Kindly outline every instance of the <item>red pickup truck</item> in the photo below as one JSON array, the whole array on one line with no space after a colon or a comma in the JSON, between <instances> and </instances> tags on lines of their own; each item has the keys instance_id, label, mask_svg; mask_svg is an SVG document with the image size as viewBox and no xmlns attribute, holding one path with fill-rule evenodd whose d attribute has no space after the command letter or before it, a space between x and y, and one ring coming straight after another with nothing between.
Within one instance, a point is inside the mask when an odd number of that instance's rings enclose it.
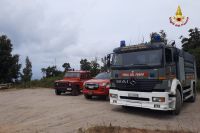
<instances>
[{"instance_id":1,"label":"red pickup truck","mask_svg":"<svg viewBox=\"0 0 200 133\"><path fill-rule=\"evenodd\" d=\"M85 82L84 83L83 89L83 93L86 99L92 99L92 96L99 96L105 99L107 98L109 94L110 82L110 73L106 72L104 72L99 74L94 78Z\"/></svg>"},{"instance_id":2,"label":"red pickup truck","mask_svg":"<svg viewBox=\"0 0 200 133\"><path fill-rule=\"evenodd\" d=\"M83 89L83 83L88 80L91 79L90 72L88 71L68 71L67 73L66 71L64 78L61 80L59 80L55 81L54 86L56 96L57 95L61 95L61 93L70 92L71 92L73 96L76 96L80 94L81 89Z\"/></svg>"}]
</instances>

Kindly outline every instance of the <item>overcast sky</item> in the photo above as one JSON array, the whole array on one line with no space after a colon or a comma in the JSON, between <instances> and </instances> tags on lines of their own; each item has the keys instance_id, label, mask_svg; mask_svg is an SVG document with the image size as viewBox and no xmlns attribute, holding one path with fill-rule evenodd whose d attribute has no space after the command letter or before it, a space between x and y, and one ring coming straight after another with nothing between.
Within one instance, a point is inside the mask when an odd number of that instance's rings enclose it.
<instances>
[{"instance_id":1,"label":"overcast sky","mask_svg":"<svg viewBox=\"0 0 200 133\"><path fill-rule=\"evenodd\" d=\"M13 53L16 53L20 55L20 63L24 64L25 57L27 56L31 59L33 67L33 78L39 78L42 76L41 72L41 68L56 64L60 70L64 62L69 62L73 68L79 69L80 65L79 64L81 58L87 58L90 60L96 57L100 58L108 53L112 52L113 48L118 47L120 40L126 40L126 44L136 44L145 41L149 41L149 34L152 32L158 32L162 29L166 31L169 40L176 40L178 47L182 47L178 38L182 35L187 36L189 28L200 27L200 18L199 14L200 10L200 0L119 0L0 0L0 35L5 34L11 39L14 49ZM189 21L188 24L180 28L175 27L169 23L169 17L174 16L178 5L180 5L184 15L189 17Z\"/></svg>"}]
</instances>

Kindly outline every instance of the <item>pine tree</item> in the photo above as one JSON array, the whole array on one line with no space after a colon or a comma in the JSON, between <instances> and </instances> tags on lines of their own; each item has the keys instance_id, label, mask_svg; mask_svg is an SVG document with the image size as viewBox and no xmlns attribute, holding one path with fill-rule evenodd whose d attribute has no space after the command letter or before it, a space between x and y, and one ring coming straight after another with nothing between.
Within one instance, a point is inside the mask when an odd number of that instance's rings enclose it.
<instances>
[{"instance_id":1,"label":"pine tree","mask_svg":"<svg viewBox=\"0 0 200 133\"><path fill-rule=\"evenodd\" d=\"M22 81L26 84L31 81L32 75L32 65L31 60L30 62L28 55L26 58L25 64L26 62L26 65L24 69L23 68Z\"/></svg>"}]
</instances>

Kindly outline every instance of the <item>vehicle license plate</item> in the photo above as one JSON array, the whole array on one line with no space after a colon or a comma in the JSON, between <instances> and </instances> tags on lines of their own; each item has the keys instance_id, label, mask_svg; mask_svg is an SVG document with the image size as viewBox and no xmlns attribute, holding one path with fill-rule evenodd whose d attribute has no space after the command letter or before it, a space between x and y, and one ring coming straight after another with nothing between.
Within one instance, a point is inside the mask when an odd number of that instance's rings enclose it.
<instances>
[{"instance_id":1,"label":"vehicle license plate","mask_svg":"<svg viewBox=\"0 0 200 133\"><path fill-rule=\"evenodd\" d=\"M94 89L94 87L92 86L88 86L89 89Z\"/></svg>"},{"instance_id":2,"label":"vehicle license plate","mask_svg":"<svg viewBox=\"0 0 200 133\"><path fill-rule=\"evenodd\" d=\"M128 97L139 97L139 95L134 93L130 93L129 92Z\"/></svg>"},{"instance_id":3,"label":"vehicle license plate","mask_svg":"<svg viewBox=\"0 0 200 133\"><path fill-rule=\"evenodd\" d=\"M67 88L68 91L71 91L73 89L71 88Z\"/></svg>"}]
</instances>

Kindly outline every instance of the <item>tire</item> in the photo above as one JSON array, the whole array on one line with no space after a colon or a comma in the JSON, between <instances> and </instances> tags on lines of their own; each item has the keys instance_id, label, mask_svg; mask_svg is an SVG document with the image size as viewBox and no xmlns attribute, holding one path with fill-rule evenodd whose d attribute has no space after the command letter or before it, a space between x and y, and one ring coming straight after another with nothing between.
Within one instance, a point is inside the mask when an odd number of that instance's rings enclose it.
<instances>
[{"instance_id":1,"label":"tire","mask_svg":"<svg viewBox=\"0 0 200 133\"><path fill-rule=\"evenodd\" d=\"M79 95L80 94L80 90L78 86L74 86L73 88L72 86L72 95L75 96Z\"/></svg>"},{"instance_id":2,"label":"tire","mask_svg":"<svg viewBox=\"0 0 200 133\"><path fill-rule=\"evenodd\" d=\"M196 88L194 83L193 86L193 96L186 101L194 103L196 100L197 93Z\"/></svg>"},{"instance_id":3,"label":"tire","mask_svg":"<svg viewBox=\"0 0 200 133\"><path fill-rule=\"evenodd\" d=\"M182 100L180 91L177 89L176 92L176 97L175 110L172 111L173 114L176 115L180 114L181 109L182 105Z\"/></svg>"},{"instance_id":4,"label":"tire","mask_svg":"<svg viewBox=\"0 0 200 133\"><path fill-rule=\"evenodd\" d=\"M61 95L61 92L59 90L55 89L55 94L57 95Z\"/></svg>"},{"instance_id":5,"label":"tire","mask_svg":"<svg viewBox=\"0 0 200 133\"><path fill-rule=\"evenodd\" d=\"M90 95L84 95L86 99L92 99L92 96Z\"/></svg>"}]
</instances>

